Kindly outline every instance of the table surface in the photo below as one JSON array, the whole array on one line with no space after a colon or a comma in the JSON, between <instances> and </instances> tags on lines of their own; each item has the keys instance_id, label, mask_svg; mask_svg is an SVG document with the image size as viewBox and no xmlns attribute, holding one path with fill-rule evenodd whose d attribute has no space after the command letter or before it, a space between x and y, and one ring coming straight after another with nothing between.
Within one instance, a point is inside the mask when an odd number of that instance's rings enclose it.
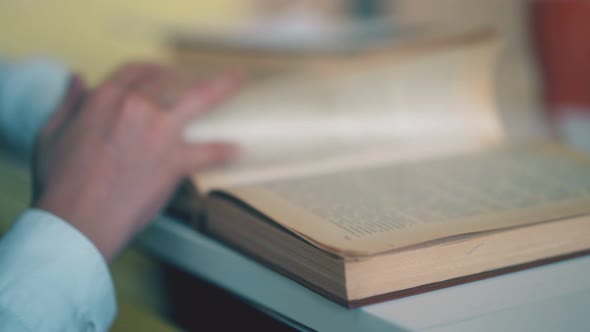
<instances>
[{"instance_id":1,"label":"table surface","mask_svg":"<svg viewBox=\"0 0 590 332\"><path fill-rule=\"evenodd\" d=\"M590 331L590 316L587 311L590 304L590 256L578 258L432 292L350 310L328 300L312 291L179 222L167 217L161 217L138 237L139 244L162 259L188 272L213 283L243 298L254 305L299 328L323 331L402 331L406 330L429 331L555 331L559 330L576 331Z\"/></svg>"}]
</instances>

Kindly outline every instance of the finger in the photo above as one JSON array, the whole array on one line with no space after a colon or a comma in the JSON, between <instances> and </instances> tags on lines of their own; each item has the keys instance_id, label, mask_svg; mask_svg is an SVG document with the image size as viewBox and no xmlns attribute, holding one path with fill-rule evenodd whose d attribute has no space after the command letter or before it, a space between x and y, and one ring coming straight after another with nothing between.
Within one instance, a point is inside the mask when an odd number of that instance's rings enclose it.
<instances>
[{"instance_id":1,"label":"finger","mask_svg":"<svg viewBox=\"0 0 590 332\"><path fill-rule=\"evenodd\" d=\"M162 66L155 64L151 63L137 62L134 62L124 65L119 68L113 73L110 76L107 80L108 81L116 82L124 86L134 85L137 84L138 78L143 76L147 76L157 74L162 70Z\"/></svg>"},{"instance_id":2,"label":"finger","mask_svg":"<svg viewBox=\"0 0 590 332\"><path fill-rule=\"evenodd\" d=\"M66 94L61 104L58 109L50 118L42 130L41 135L50 135L63 126L64 123L75 114L76 114L82 102L89 92L83 79L78 74L74 74L70 80Z\"/></svg>"},{"instance_id":3,"label":"finger","mask_svg":"<svg viewBox=\"0 0 590 332\"><path fill-rule=\"evenodd\" d=\"M238 149L236 145L227 143L208 143L204 144L187 144L184 148L179 151L179 155L182 172L186 175L208 168L228 162L236 158L238 154Z\"/></svg>"},{"instance_id":4,"label":"finger","mask_svg":"<svg viewBox=\"0 0 590 332\"><path fill-rule=\"evenodd\" d=\"M158 73L161 67L156 65L140 63L134 63L123 67L114 73L111 77L100 84L89 103L93 109L109 110L113 112L120 109L121 103L127 94L136 86L144 80L149 79Z\"/></svg>"},{"instance_id":5,"label":"finger","mask_svg":"<svg viewBox=\"0 0 590 332\"><path fill-rule=\"evenodd\" d=\"M212 109L213 107L229 97L240 87L243 81L242 75L233 73L219 76L199 84L181 96L170 112L170 116L174 117L177 123L184 126L186 122L191 120L201 114Z\"/></svg>"},{"instance_id":6,"label":"finger","mask_svg":"<svg viewBox=\"0 0 590 332\"><path fill-rule=\"evenodd\" d=\"M159 135L164 135L168 134L159 129L147 129L146 127L149 122L155 118L152 115L156 113L156 108L151 101L144 96L136 92L131 92L126 97L123 102L116 122L112 123L112 126L116 129L123 129L128 135L138 137L145 136L146 131L155 137ZM162 128L167 129L163 126L154 128Z\"/></svg>"},{"instance_id":7,"label":"finger","mask_svg":"<svg viewBox=\"0 0 590 332\"><path fill-rule=\"evenodd\" d=\"M137 91L152 100L154 104L158 105L164 108L169 108L174 104L175 98L179 95L178 91L181 87L179 75L171 70L166 69L162 69L153 77L147 80L140 82L136 88Z\"/></svg>"}]
</instances>

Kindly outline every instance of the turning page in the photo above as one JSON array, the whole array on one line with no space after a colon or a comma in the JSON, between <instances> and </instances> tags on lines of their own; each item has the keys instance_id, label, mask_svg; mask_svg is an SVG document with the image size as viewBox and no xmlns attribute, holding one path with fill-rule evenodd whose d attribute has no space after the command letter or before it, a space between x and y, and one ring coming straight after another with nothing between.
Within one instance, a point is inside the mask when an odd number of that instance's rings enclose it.
<instances>
[{"instance_id":1,"label":"turning page","mask_svg":"<svg viewBox=\"0 0 590 332\"><path fill-rule=\"evenodd\" d=\"M252 183L264 180L306 175L322 171L326 164L350 168L348 160L368 159L362 154L382 154L386 151L397 152L401 147L416 146L434 141L449 145L466 141L480 146L502 138L503 134L494 103L493 82L494 65L499 45L497 39L489 38L400 58L357 66L352 70L305 72L268 78L254 83L219 109L189 126L185 134L187 141L201 141L219 140L236 142L242 145L242 156L235 163L197 175L196 180L203 192L215 187Z\"/></svg>"}]
</instances>

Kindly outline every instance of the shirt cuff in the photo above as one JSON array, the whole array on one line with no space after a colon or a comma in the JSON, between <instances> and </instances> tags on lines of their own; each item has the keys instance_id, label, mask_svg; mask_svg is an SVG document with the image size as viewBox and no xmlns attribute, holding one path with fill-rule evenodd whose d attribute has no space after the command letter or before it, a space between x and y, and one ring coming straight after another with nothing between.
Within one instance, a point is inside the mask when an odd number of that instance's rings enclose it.
<instances>
[{"instance_id":1,"label":"shirt cuff","mask_svg":"<svg viewBox=\"0 0 590 332\"><path fill-rule=\"evenodd\" d=\"M116 315L116 304L114 287L107 265L97 248L80 232L70 224L47 212L37 209L29 209L20 216L6 234L0 241L0 295L0 311L7 308L16 315L18 319L33 331L74 330L88 330L107 331Z\"/></svg>"}]
</instances>

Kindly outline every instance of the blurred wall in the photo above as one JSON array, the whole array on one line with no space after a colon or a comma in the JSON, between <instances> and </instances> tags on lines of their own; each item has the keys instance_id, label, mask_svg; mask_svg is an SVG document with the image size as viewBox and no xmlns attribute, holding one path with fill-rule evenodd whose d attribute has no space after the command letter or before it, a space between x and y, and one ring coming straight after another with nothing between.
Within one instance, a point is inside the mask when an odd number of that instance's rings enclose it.
<instances>
[{"instance_id":1,"label":"blurred wall","mask_svg":"<svg viewBox=\"0 0 590 332\"><path fill-rule=\"evenodd\" d=\"M200 1L188 0L142 0L132 1L110 0L45 0L41 1L29 0L2 0L0 4L0 55L17 57L34 54L50 54L64 61L71 67L84 73L90 80L95 82L122 61L130 58L143 57L161 59L166 56L160 42L163 30L172 22L216 28L231 24L246 14L247 7L240 6L241 1L231 0Z\"/></svg>"},{"instance_id":2,"label":"blurred wall","mask_svg":"<svg viewBox=\"0 0 590 332\"><path fill-rule=\"evenodd\" d=\"M272 13L272 7L261 8L270 3L291 3L295 0L220 0L210 1L188 0L143 0L131 1L109 0L46 0L42 1L26 0L2 0L0 6L0 53L15 57L33 54L50 54L64 61L71 67L82 72L94 83L122 61L140 57L163 60L167 57L162 42L167 27L180 25L221 29L246 21L254 17L255 10L262 15ZM391 0L387 5L395 20L415 22L460 22L468 26L494 26L506 43L498 69L498 92L500 109L504 115L511 116L507 124L515 134L527 133L539 125L533 120L540 106L538 100L537 77L531 54L527 28L527 0ZM304 0L321 10L332 11L338 16L346 8L344 0Z\"/></svg>"}]
</instances>

